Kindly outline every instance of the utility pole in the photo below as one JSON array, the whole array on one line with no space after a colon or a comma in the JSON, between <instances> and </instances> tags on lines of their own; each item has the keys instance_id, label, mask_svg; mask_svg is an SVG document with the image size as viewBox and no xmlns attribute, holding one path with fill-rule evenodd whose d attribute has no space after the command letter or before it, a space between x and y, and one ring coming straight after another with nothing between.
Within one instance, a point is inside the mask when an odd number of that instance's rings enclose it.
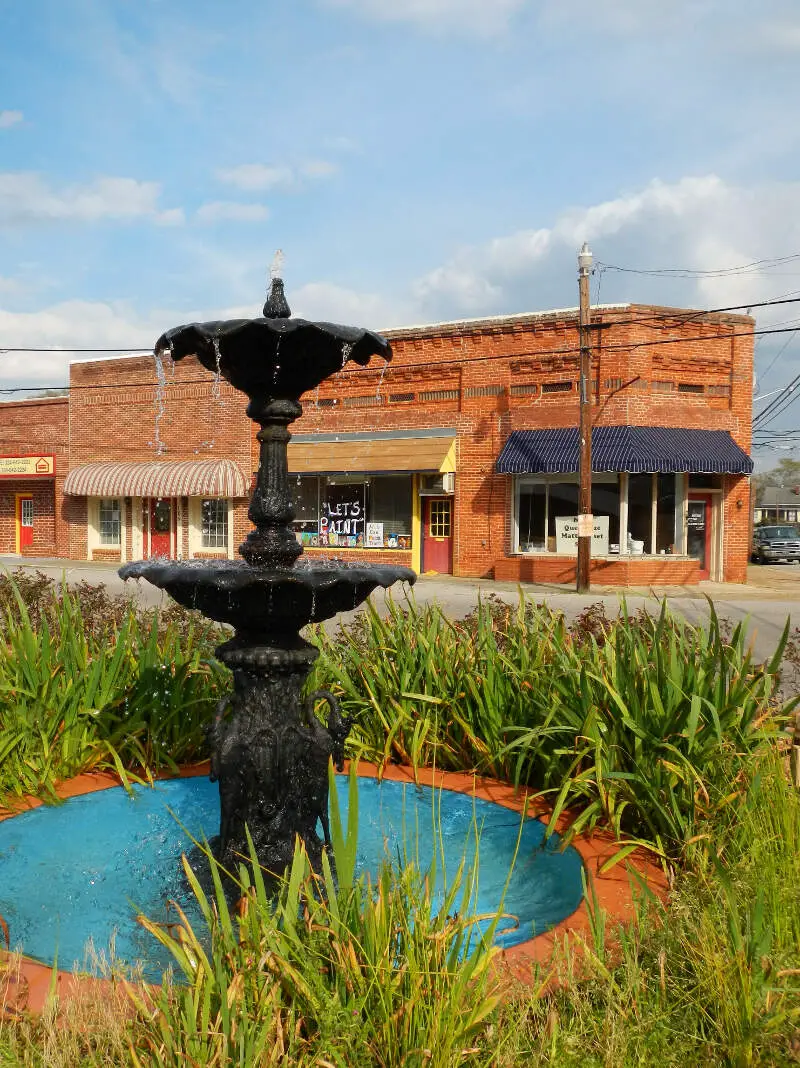
<instances>
[{"instance_id":1,"label":"utility pole","mask_svg":"<svg viewBox=\"0 0 800 1068\"><path fill-rule=\"evenodd\" d=\"M590 274L593 258L588 245L585 241L578 256L580 356L579 383L580 399L579 446L578 472L579 476L579 491L576 587L578 593L587 593L590 589L591 538L593 527L591 496L591 395L590 300Z\"/></svg>"}]
</instances>

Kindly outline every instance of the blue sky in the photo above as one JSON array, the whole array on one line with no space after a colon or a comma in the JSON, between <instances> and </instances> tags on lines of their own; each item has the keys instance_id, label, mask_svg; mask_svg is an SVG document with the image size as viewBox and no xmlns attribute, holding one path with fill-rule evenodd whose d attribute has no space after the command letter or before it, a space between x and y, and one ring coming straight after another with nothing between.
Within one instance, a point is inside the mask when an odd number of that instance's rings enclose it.
<instances>
[{"instance_id":1,"label":"blue sky","mask_svg":"<svg viewBox=\"0 0 800 1068\"><path fill-rule=\"evenodd\" d=\"M467 316L537 310L576 304L575 253L585 238L601 263L634 268L719 270L800 254L800 129L795 115L800 84L800 5L791 0L297 0L0 0L0 346L57 346L60 354L0 353L0 386L64 383L70 346L148 347L164 329L192 318L258 313L273 252L284 249L287 291L295 313L383 327ZM800 295L800 258L724 276L653 276L607 270L594 274L593 298L710 307ZM759 392L778 389L800 371L800 342L791 334L758 342ZM800 303L759 312L759 326L800 323ZM800 402L772 426L797 428Z\"/></svg>"}]
</instances>

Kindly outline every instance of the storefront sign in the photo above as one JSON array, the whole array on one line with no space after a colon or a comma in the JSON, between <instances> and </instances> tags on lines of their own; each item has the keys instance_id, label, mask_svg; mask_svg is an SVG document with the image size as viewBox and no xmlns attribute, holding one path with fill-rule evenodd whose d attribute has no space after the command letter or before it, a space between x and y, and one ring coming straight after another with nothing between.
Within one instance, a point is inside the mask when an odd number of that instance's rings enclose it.
<instances>
[{"instance_id":1,"label":"storefront sign","mask_svg":"<svg viewBox=\"0 0 800 1068\"><path fill-rule=\"evenodd\" d=\"M363 483L338 485L328 485L322 507L319 525L319 540L321 545L353 546L364 543L365 523L364 492L365 488Z\"/></svg>"},{"instance_id":2,"label":"storefront sign","mask_svg":"<svg viewBox=\"0 0 800 1068\"><path fill-rule=\"evenodd\" d=\"M55 457L51 455L32 455L28 456L0 456L0 478L22 478L53 477L55 473Z\"/></svg>"},{"instance_id":3,"label":"storefront sign","mask_svg":"<svg viewBox=\"0 0 800 1068\"><path fill-rule=\"evenodd\" d=\"M365 545L368 547L375 547L382 548L384 544L384 525L380 522L368 522L366 525L366 530Z\"/></svg>"},{"instance_id":4,"label":"storefront sign","mask_svg":"<svg viewBox=\"0 0 800 1068\"><path fill-rule=\"evenodd\" d=\"M555 517L556 535L556 553L577 555L577 545L579 533L578 516ZM609 536L609 516L593 516L591 539L591 555L603 556L608 554Z\"/></svg>"}]
</instances>

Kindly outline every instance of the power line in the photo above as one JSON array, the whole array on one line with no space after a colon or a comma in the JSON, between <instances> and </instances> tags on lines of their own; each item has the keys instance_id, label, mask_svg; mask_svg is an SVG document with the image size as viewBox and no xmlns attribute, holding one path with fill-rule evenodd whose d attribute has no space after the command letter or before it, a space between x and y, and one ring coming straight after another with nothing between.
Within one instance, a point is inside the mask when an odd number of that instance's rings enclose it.
<instances>
[{"instance_id":1,"label":"power line","mask_svg":"<svg viewBox=\"0 0 800 1068\"><path fill-rule=\"evenodd\" d=\"M632 274L654 276L691 277L726 277L747 274L767 273L766 268L783 265L800 259L800 253L796 253L787 256L753 261L746 264L728 268L710 269L680 268L655 269L623 267L598 261L598 268Z\"/></svg>"},{"instance_id":2,"label":"power line","mask_svg":"<svg viewBox=\"0 0 800 1068\"><path fill-rule=\"evenodd\" d=\"M595 347L605 352L624 350L629 351L642 348L691 343L697 341L714 343L725 342L737 338L794 333L800 331L800 326L787 328L735 331L711 336L704 334L637 342L624 342ZM477 357L464 357L448 360L426 361L423 368L452 366L457 367L467 364L491 362L497 360L517 360L534 359L548 355L571 355L580 353L580 346L567 346L555 349L537 350L529 353L519 354L504 353ZM65 390L117 389L127 386L156 386L158 381L140 382L76 385L59 385L0 388L0 392L5 394L28 391ZM370 374L374 376L377 372L373 367L348 368L344 373L349 375ZM395 369L403 371L421 369L423 365L411 364L395 364ZM181 380L185 384L209 381L205 378Z\"/></svg>"},{"instance_id":3,"label":"power line","mask_svg":"<svg viewBox=\"0 0 800 1068\"><path fill-rule=\"evenodd\" d=\"M614 326L641 325L651 322L660 322L678 319L682 322L687 322L702 316L740 310L776 306L786 304L800 303L800 296L786 296L758 302L752 302L706 309L690 310L675 309L619 320L610 320ZM128 351L135 350L137 346L121 346L110 348L82 347L78 346L48 347L14 346L0 344L0 354L19 353L81 353L122 354L145 357L153 355L153 350ZM591 307L593 312L601 314L609 309ZM766 331L754 331L754 333L763 333ZM454 320L455 325L462 321ZM387 333L395 332L390 328ZM439 324L429 324L434 327ZM620 270L624 268L613 268Z\"/></svg>"}]
</instances>

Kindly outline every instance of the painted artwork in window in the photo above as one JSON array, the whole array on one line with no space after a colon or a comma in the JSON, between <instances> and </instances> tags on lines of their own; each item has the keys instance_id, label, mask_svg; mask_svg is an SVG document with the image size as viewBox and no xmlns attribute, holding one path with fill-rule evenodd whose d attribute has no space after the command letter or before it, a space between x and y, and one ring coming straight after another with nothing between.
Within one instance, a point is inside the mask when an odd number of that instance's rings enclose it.
<instances>
[{"instance_id":1,"label":"painted artwork in window","mask_svg":"<svg viewBox=\"0 0 800 1068\"><path fill-rule=\"evenodd\" d=\"M408 475L366 475L360 476L297 475L294 482L294 531L302 544L310 546L362 547L368 543L369 548L411 547L412 507L412 477ZM381 544L377 545L379 529ZM371 534L367 539L368 526Z\"/></svg>"}]
</instances>

